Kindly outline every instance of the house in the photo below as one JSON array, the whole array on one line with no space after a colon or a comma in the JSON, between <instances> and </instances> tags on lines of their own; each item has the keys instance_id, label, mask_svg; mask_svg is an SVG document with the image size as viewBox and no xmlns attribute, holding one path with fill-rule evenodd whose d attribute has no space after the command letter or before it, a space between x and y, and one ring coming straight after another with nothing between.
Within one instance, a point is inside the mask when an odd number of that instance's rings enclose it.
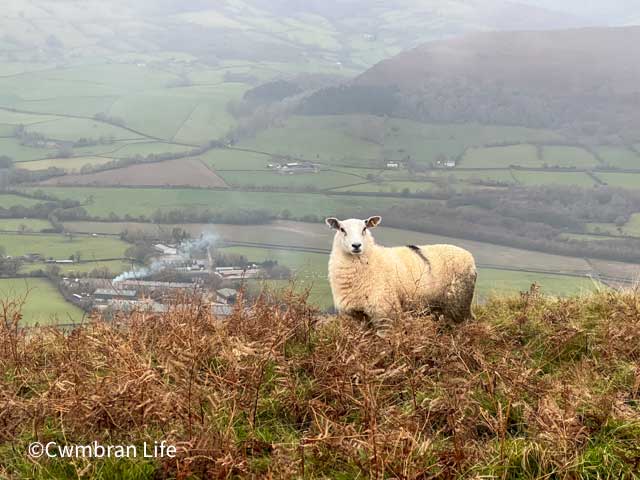
<instances>
[{"instance_id":1,"label":"house","mask_svg":"<svg viewBox=\"0 0 640 480\"><path fill-rule=\"evenodd\" d=\"M456 161L454 160L448 160L444 162L444 166L447 168L455 168L456 166Z\"/></svg>"},{"instance_id":2,"label":"house","mask_svg":"<svg viewBox=\"0 0 640 480\"><path fill-rule=\"evenodd\" d=\"M221 303L213 303L211 306L211 313L215 316L227 316L231 315L233 311L233 307L229 305Z\"/></svg>"},{"instance_id":3,"label":"house","mask_svg":"<svg viewBox=\"0 0 640 480\"><path fill-rule=\"evenodd\" d=\"M127 290L100 288L95 290L93 295L95 300L100 301L107 301L116 299L127 300L134 300L137 296L136 290Z\"/></svg>"},{"instance_id":4,"label":"house","mask_svg":"<svg viewBox=\"0 0 640 480\"><path fill-rule=\"evenodd\" d=\"M387 162L386 164L386 168L389 169L398 169L400 168L400 164L397 162Z\"/></svg>"},{"instance_id":5,"label":"house","mask_svg":"<svg viewBox=\"0 0 640 480\"><path fill-rule=\"evenodd\" d=\"M153 247L164 255L171 256L176 256L178 252L177 253L177 248L168 246L163 244L155 244Z\"/></svg>"},{"instance_id":6,"label":"house","mask_svg":"<svg viewBox=\"0 0 640 480\"><path fill-rule=\"evenodd\" d=\"M222 288L216 292L217 296L217 300L219 303L232 304L236 301L238 292L234 289L228 288Z\"/></svg>"}]
</instances>

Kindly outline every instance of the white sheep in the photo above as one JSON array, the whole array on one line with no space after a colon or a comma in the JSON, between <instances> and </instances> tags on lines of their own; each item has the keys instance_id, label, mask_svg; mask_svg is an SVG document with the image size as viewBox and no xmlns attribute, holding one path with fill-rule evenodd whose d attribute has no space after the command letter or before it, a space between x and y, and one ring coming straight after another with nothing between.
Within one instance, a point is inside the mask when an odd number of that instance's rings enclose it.
<instances>
[{"instance_id":1,"label":"white sheep","mask_svg":"<svg viewBox=\"0 0 640 480\"><path fill-rule=\"evenodd\" d=\"M473 256L468 251L452 245L407 246L388 248L376 244L370 230L381 222L381 217L374 216L364 220L356 219L340 220L333 218L326 218L327 225L336 230L329 262L329 278L335 307L339 312L376 321L383 318L389 318L401 312L441 312L447 319L457 322L473 318L471 307L477 274Z\"/></svg>"}]
</instances>

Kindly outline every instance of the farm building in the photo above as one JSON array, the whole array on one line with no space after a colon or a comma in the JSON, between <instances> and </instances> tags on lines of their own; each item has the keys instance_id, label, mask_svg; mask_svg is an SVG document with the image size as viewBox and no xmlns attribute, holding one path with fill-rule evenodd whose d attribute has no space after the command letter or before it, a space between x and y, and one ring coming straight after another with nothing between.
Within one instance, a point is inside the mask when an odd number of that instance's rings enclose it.
<instances>
[{"instance_id":1,"label":"farm building","mask_svg":"<svg viewBox=\"0 0 640 480\"><path fill-rule=\"evenodd\" d=\"M389 169L398 169L400 168L400 164L397 162L387 162L386 164L386 168Z\"/></svg>"},{"instance_id":2,"label":"farm building","mask_svg":"<svg viewBox=\"0 0 640 480\"><path fill-rule=\"evenodd\" d=\"M249 267L220 267L216 268L214 273L221 279L230 280L238 280L250 278L255 278L260 276L263 271L255 266L251 266Z\"/></svg>"},{"instance_id":3,"label":"farm building","mask_svg":"<svg viewBox=\"0 0 640 480\"><path fill-rule=\"evenodd\" d=\"M305 162L294 162L281 165L277 173L283 174L287 174L291 175L295 174L312 173L318 173L319 170L317 166L311 163Z\"/></svg>"},{"instance_id":4,"label":"farm building","mask_svg":"<svg viewBox=\"0 0 640 480\"><path fill-rule=\"evenodd\" d=\"M218 302L227 304L231 304L235 302L237 297L238 292L234 289L228 288L224 288L216 291Z\"/></svg>"},{"instance_id":5,"label":"farm building","mask_svg":"<svg viewBox=\"0 0 640 480\"><path fill-rule=\"evenodd\" d=\"M211 306L211 311L214 316L227 316L231 315L233 311L233 307L229 305L221 303L213 303Z\"/></svg>"},{"instance_id":6,"label":"farm building","mask_svg":"<svg viewBox=\"0 0 640 480\"><path fill-rule=\"evenodd\" d=\"M94 299L98 301L107 301L117 299L126 299L131 300L136 298L137 294L136 290L120 289L114 289L100 288L95 290L93 294Z\"/></svg>"}]
</instances>

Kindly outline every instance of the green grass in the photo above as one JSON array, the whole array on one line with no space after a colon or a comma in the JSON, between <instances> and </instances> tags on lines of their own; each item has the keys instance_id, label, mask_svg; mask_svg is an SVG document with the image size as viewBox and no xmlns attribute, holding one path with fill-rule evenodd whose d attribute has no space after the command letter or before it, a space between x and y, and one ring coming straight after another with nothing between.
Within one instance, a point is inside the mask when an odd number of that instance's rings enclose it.
<instances>
[{"instance_id":1,"label":"green grass","mask_svg":"<svg viewBox=\"0 0 640 480\"><path fill-rule=\"evenodd\" d=\"M49 221L45 220L37 219L0 219L0 230L9 231L16 231L20 230L22 226L26 227L25 231L38 232L43 230L53 228Z\"/></svg>"},{"instance_id":2,"label":"green grass","mask_svg":"<svg viewBox=\"0 0 640 480\"><path fill-rule=\"evenodd\" d=\"M35 205L45 201L9 194L0 194L0 206L5 208L9 208L13 206L23 206L27 207Z\"/></svg>"},{"instance_id":3,"label":"green grass","mask_svg":"<svg viewBox=\"0 0 640 480\"><path fill-rule=\"evenodd\" d=\"M550 166L573 167L584 167L588 168L593 167L599 164L594 155L583 148L570 146L543 146L543 162Z\"/></svg>"},{"instance_id":4,"label":"green grass","mask_svg":"<svg viewBox=\"0 0 640 480\"><path fill-rule=\"evenodd\" d=\"M155 142L145 141L143 142L132 142L121 146L117 146L111 154L115 158L123 158L134 157L138 155L145 157L152 154L173 153L179 153L193 151L193 147L160 142Z\"/></svg>"},{"instance_id":5,"label":"green grass","mask_svg":"<svg viewBox=\"0 0 640 480\"><path fill-rule=\"evenodd\" d=\"M174 134L173 140L193 144L204 144L209 141L223 138L235 125L235 120L225 107L230 100L240 98L247 88L242 84L226 83L206 90L190 88L185 90L185 94L193 93L201 98L188 117Z\"/></svg>"},{"instance_id":6,"label":"green grass","mask_svg":"<svg viewBox=\"0 0 640 480\"><path fill-rule=\"evenodd\" d=\"M64 169L68 173L74 173L79 172L82 167L86 165L90 165L93 166L105 164L113 160L112 158L106 157L83 156L83 157L62 158L39 160L21 163L20 167L29 170L45 170L52 167Z\"/></svg>"},{"instance_id":7,"label":"green grass","mask_svg":"<svg viewBox=\"0 0 640 480\"><path fill-rule=\"evenodd\" d=\"M97 269L105 269L114 274L115 275L132 269L132 263L125 261L115 261L104 261L80 263L69 265L62 264L60 265L56 265L59 269L61 275L70 276L87 273ZM20 273L27 273L41 270L46 271L50 264L42 263L24 263L20 270Z\"/></svg>"},{"instance_id":8,"label":"green grass","mask_svg":"<svg viewBox=\"0 0 640 480\"><path fill-rule=\"evenodd\" d=\"M61 118L59 119L31 126L26 130L41 133L47 137L58 140L75 141L81 138L90 138L97 139L101 137L113 137L118 140L125 139L137 139L142 138L131 132L116 126L92 120L72 118Z\"/></svg>"},{"instance_id":9,"label":"green grass","mask_svg":"<svg viewBox=\"0 0 640 480\"><path fill-rule=\"evenodd\" d=\"M260 172L234 172L228 171L216 172L230 185L236 187L268 186L273 187L293 189L299 189L304 188L321 190L339 187L363 181L361 178L349 174L332 171L323 171L316 173L312 173L289 175L283 175L274 170L268 170Z\"/></svg>"},{"instance_id":10,"label":"green grass","mask_svg":"<svg viewBox=\"0 0 640 480\"><path fill-rule=\"evenodd\" d=\"M462 161L462 166L466 168L474 167L481 168L504 168L513 165L524 167L537 167L541 166L543 162L537 156L537 150L535 146L531 145L518 145L514 146L497 147L481 148L471 148L465 154Z\"/></svg>"},{"instance_id":11,"label":"green grass","mask_svg":"<svg viewBox=\"0 0 640 480\"><path fill-rule=\"evenodd\" d=\"M26 302L22 310L23 317L20 323L23 326L36 324L77 323L82 319L83 313L80 309L65 301L54 285L45 279L35 278L28 278L24 279L0 279L0 299L3 301L20 299L26 297Z\"/></svg>"},{"instance_id":12,"label":"green grass","mask_svg":"<svg viewBox=\"0 0 640 480\"><path fill-rule=\"evenodd\" d=\"M640 174L618 173L604 173L598 172L597 176L604 181L610 186L623 188L634 189L640 189Z\"/></svg>"},{"instance_id":13,"label":"green grass","mask_svg":"<svg viewBox=\"0 0 640 480\"><path fill-rule=\"evenodd\" d=\"M76 236L70 239L61 234L6 234L0 234L0 245L4 247L7 255L20 256L30 253L41 253L45 258L66 259L78 252L83 260L123 257L125 251L130 245L116 238Z\"/></svg>"},{"instance_id":14,"label":"green grass","mask_svg":"<svg viewBox=\"0 0 640 480\"><path fill-rule=\"evenodd\" d=\"M229 149L214 149L198 157L208 165L216 170L220 174L219 170L243 170L247 171L254 170L265 170L268 163L273 163L272 157L268 155Z\"/></svg>"},{"instance_id":15,"label":"green grass","mask_svg":"<svg viewBox=\"0 0 640 480\"><path fill-rule=\"evenodd\" d=\"M524 185L565 185L587 187L591 187L597 184L595 181L585 173L579 172L542 172L520 171L514 170L513 175L517 178L518 182Z\"/></svg>"},{"instance_id":16,"label":"green grass","mask_svg":"<svg viewBox=\"0 0 640 480\"><path fill-rule=\"evenodd\" d=\"M569 296L592 291L603 286L595 283L589 278L581 278L563 275L553 275L523 272L516 272L505 270L481 268L478 274L477 296L482 299L494 294L503 295L528 290L531 284L535 283L539 284L544 294L559 296Z\"/></svg>"},{"instance_id":17,"label":"green grass","mask_svg":"<svg viewBox=\"0 0 640 480\"><path fill-rule=\"evenodd\" d=\"M361 182L366 182L366 180L354 178L352 182L354 184L344 187L334 189L338 191L384 193L400 193L406 190L412 193L434 190L436 187L433 182L423 181L425 182L413 181L400 181L380 182L358 183Z\"/></svg>"},{"instance_id":18,"label":"green grass","mask_svg":"<svg viewBox=\"0 0 640 480\"><path fill-rule=\"evenodd\" d=\"M316 194L294 193L215 191L200 189L167 189L107 188L86 188L48 187L39 189L58 198L66 198L80 201L89 214L106 219L112 212L122 217L127 214L134 216L150 215L158 209L167 210L178 208L193 208L203 210L208 209L214 211L228 209L264 209L276 214L288 209L294 217L313 214L323 216L338 212L361 214L397 205L423 203L412 199L364 198L345 197L334 195L328 196ZM91 204L86 203L90 197L94 197Z\"/></svg>"},{"instance_id":19,"label":"green grass","mask_svg":"<svg viewBox=\"0 0 640 480\"><path fill-rule=\"evenodd\" d=\"M596 149L598 153L606 164L619 168L625 168L640 169L640 155L629 149L618 147L603 146Z\"/></svg>"},{"instance_id":20,"label":"green grass","mask_svg":"<svg viewBox=\"0 0 640 480\"><path fill-rule=\"evenodd\" d=\"M243 141L237 146L280 155L287 155L309 161L315 161L336 164L342 163L352 165L367 165L379 158L380 146L374 143L354 137L348 133L350 123L360 121L352 116L323 116L313 117L293 116L287 120L283 126L269 129L258 133L254 139Z\"/></svg>"},{"instance_id":21,"label":"green grass","mask_svg":"<svg viewBox=\"0 0 640 480\"><path fill-rule=\"evenodd\" d=\"M41 148L37 148L21 145L16 138L0 138L0 151L2 155L8 156L14 160L14 162L22 162L45 158L48 155L55 153L56 149Z\"/></svg>"},{"instance_id":22,"label":"green grass","mask_svg":"<svg viewBox=\"0 0 640 480\"><path fill-rule=\"evenodd\" d=\"M629 221L624 225L623 229L627 234L640 237L640 212L632 215Z\"/></svg>"}]
</instances>

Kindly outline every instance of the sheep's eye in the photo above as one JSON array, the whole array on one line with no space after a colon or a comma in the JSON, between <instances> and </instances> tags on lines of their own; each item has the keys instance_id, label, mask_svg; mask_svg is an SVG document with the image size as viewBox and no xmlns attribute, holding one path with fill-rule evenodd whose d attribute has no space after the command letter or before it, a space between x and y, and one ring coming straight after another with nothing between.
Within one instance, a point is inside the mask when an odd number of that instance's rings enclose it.
<instances>
[{"instance_id":1,"label":"sheep's eye","mask_svg":"<svg viewBox=\"0 0 640 480\"><path fill-rule=\"evenodd\" d=\"M340 227L340 231L345 234L346 234L346 230L345 232L344 228Z\"/></svg>"}]
</instances>

